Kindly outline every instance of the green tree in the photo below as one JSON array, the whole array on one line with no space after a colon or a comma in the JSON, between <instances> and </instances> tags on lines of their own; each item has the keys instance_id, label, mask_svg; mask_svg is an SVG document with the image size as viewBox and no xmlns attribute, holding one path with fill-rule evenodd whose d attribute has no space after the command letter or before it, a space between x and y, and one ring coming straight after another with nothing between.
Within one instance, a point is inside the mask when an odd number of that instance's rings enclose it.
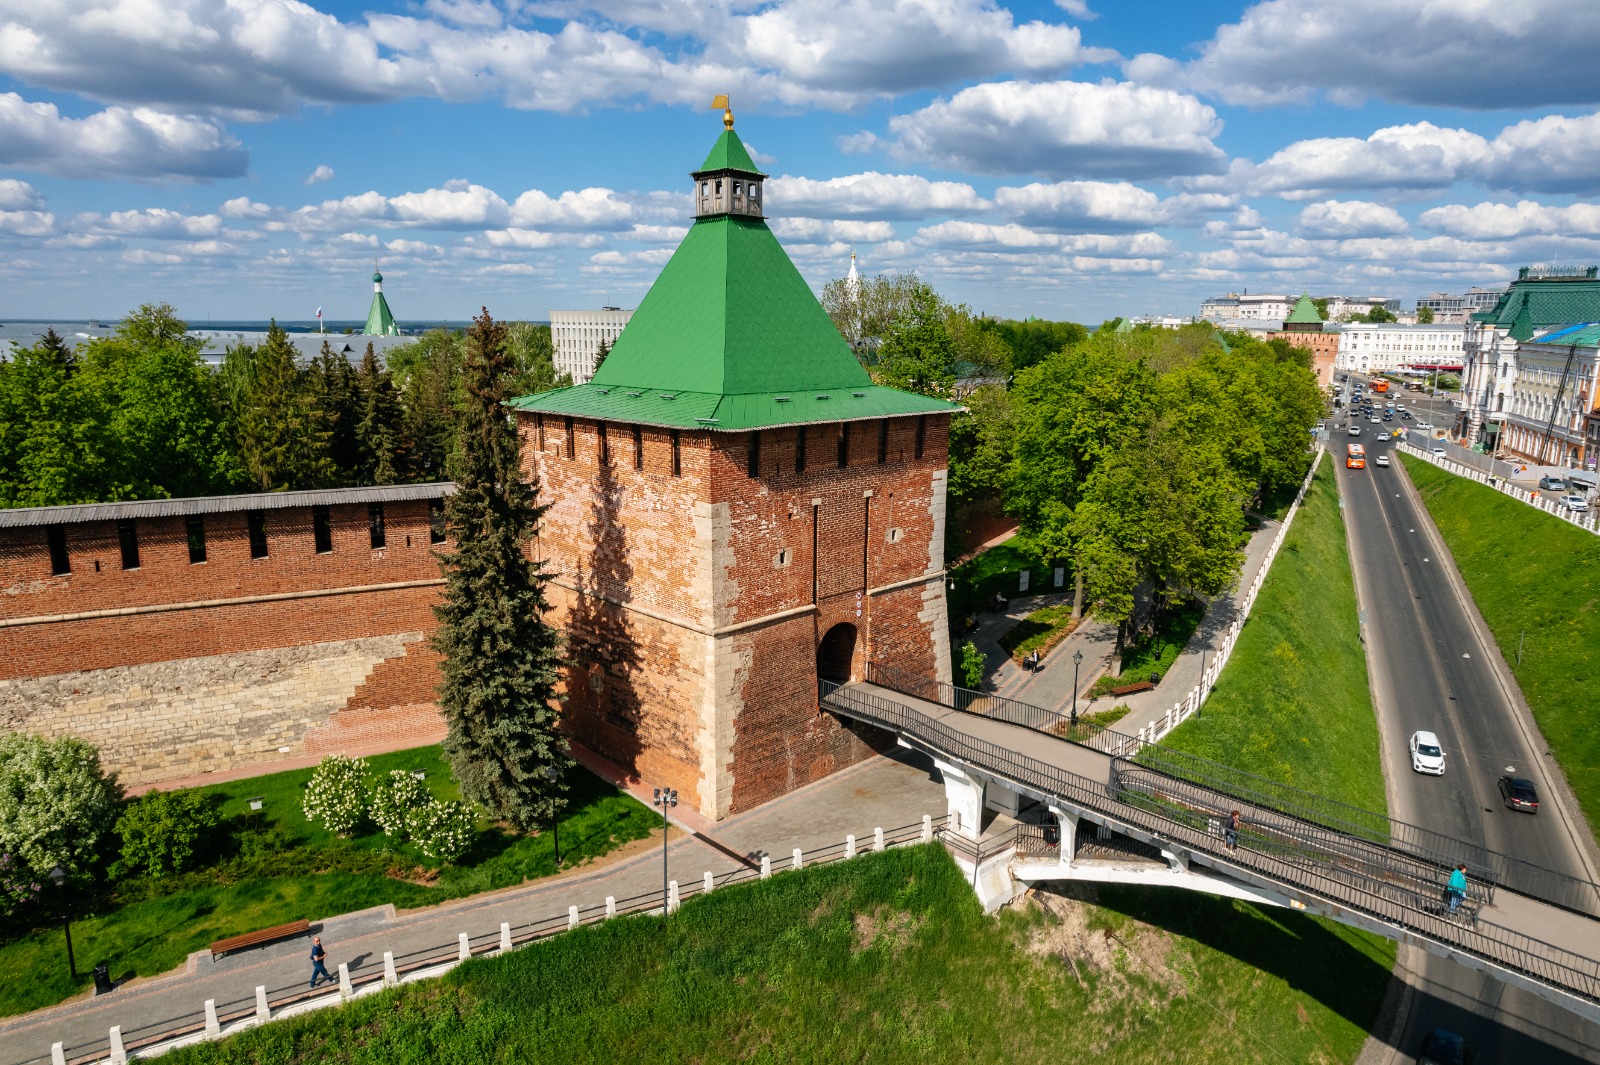
<instances>
[{"instance_id":1,"label":"green tree","mask_svg":"<svg viewBox=\"0 0 1600 1065\"><path fill-rule=\"evenodd\" d=\"M404 416L399 393L387 368L380 365L372 344L369 340L355 382L357 413L355 432L357 447L357 463L355 483L362 485L390 485L399 483L410 464L403 443Z\"/></svg>"},{"instance_id":2,"label":"green tree","mask_svg":"<svg viewBox=\"0 0 1600 1065\"><path fill-rule=\"evenodd\" d=\"M506 329L484 310L468 333L462 370L465 398L460 411L460 444L450 465L457 490L446 502L446 521L458 548L442 560L447 582L433 645L442 657L440 703L449 726L444 746L464 797L525 831L552 819L566 804L564 774L572 764L558 726L557 687L562 654L559 633L543 619L549 607L542 590L549 579L542 562L531 562L525 549L545 509L539 504L537 484L522 481L517 433L504 408L515 369L506 351Z\"/></svg>"},{"instance_id":3,"label":"green tree","mask_svg":"<svg viewBox=\"0 0 1600 1065\"><path fill-rule=\"evenodd\" d=\"M0 734L0 853L9 854L37 880L58 864L72 874L86 873L96 864L100 845L116 821L121 790L115 775L103 772L97 749L71 736L53 739L18 733Z\"/></svg>"},{"instance_id":4,"label":"green tree","mask_svg":"<svg viewBox=\"0 0 1600 1065\"><path fill-rule=\"evenodd\" d=\"M571 386L571 375L555 373L554 355L550 326L525 322L514 322L507 325L507 347L516 368L515 379L511 387L513 395L527 395Z\"/></svg>"},{"instance_id":5,"label":"green tree","mask_svg":"<svg viewBox=\"0 0 1600 1065\"><path fill-rule=\"evenodd\" d=\"M1416 318L1418 324L1432 324L1435 320L1435 313L1432 307L1426 306L1422 306L1417 309Z\"/></svg>"},{"instance_id":6,"label":"green tree","mask_svg":"<svg viewBox=\"0 0 1600 1065\"><path fill-rule=\"evenodd\" d=\"M594 370L598 371L609 354L611 346L605 338L602 338L597 347L594 365Z\"/></svg>"},{"instance_id":7,"label":"green tree","mask_svg":"<svg viewBox=\"0 0 1600 1065\"><path fill-rule=\"evenodd\" d=\"M878 358L874 376L879 384L940 398L947 397L955 383L956 350L947 328L943 303L931 287L919 282L906 300L878 351Z\"/></svg>"},{"instance_id":8,"label":"green tree","mask_svg":"<svg viewBox=\"0 0 1600 1065\"><path fill-rule=\"evenodd\" d=\"M303 375L310 409L326 440L323 467L329 482L316 487L336 487L359 483L363 457L357 427L362 413L355 372L343 354L334 352L329 342L324 340L318 356Z\"/></svg>"},{"instance_id":9,"label":"green tree","mask_svg":"<svg viewBox=\"0 0 1600 1065\"><path fill-rule=\"evenodd\" d=\"M117 463L114 442L110 436L107 397L86 383L74 356L51 330L38 344L17 351L8 362L0 363L0 507L42 506L126 499L132 496L132 486L116 482Z\"/></svg>"},{"instance_id":10,"label":"green tree","mask_svg":"<svg viewBox=\"0 0 1600 1065\"><path fill-rule=\"evenodd\" d=\"M318 487L334 480L334 471L328 456L329 432L309 395L295 361L295 349L274 320L264 344L254 353L249 384L236 420L239 452L251 485L260 492Z\"/></svg>"},{"instance_id":11,"label":"green tree","mask_svg":"<svg viewBox=\"0 0 1600 1065\"><path fill-rule=\"evenodd\" d=\"M998 497L1004 488L1013 453L1013 414L1010 392L1001 384L984 384L966 395L962 401L966 409L953 415L949 430L949 471L948 492L952 503L957 505L988 497Z\"/></svg>"},{"instance_id":12,"label":"green tree","mask_svg":"<svg viewBox=\"0 0 1600 1065\"><path fill-rule=\"evenodd\" d=\"M824 287L821 302L843 337L869 366L875 362L878 349L893 330L897 321L920 291L930 290L915 274L895 273L862 278L853 286L845 279L830 281Z\"/></svg>"},{"instance_id":13,"label":"green tree","mask_svg":"<svg viewBox=\"0 0 1600 1065\"><path fill-rule=\"evenodd\" d=\"M121 859L112 869L113 875L130 874L157 878L185 871L193 866L221 822L218 799L194 789L181 789L174 791L152 790L126 806L116 825L116 832L121 841Z\"/></svg>"},{"instance_id":14,"label":"green tree","mask_svg":"<svg viewBox=\"0 0 1600 1065\"><path fill-rule=\"evenodd\" d=\"M1053 355L1082 343L1088 335L1088 331L1079 323L1046 321L1032 318L1023 321L982 319L983 327L996 333L1004 340L1011 351L1010 370L1016 372L1038 364Z\"/></svg>"},{"instance_id":15,"label":"green tree","mask_svg":"<svg viewBox=\"0 0 1600 1065\"><path fill-rule=\"evenodd\" d=\"M1374 305L1361 320L1373 324L1380 324L1393 323L1398 320L1395 314L1382 305Z\"/></svg>"},{"instance_id":16,"label":"green tree","mask_svg":"<svg viewBox=\"0 0 1600 1065\"><path fill-rule=\"evenodd\" d=\"M966 641L961 645L959 666L964 686L969 689L978 690L982 687L986 662L982 651L971 641Z\"/></svg>"},{"instance_id":17,"label":"green tree","mask_svg":"<svg viewBox=\"0 0 1600 1065\"><path fill-rule=\"evenodd\" d=\"M1312 301L1320 317L1323 321L1327 321L1329 314L1328 310L1329 298L1324 297L1322 298L1314 298Z\"/></svg>"},{"instance_id":18,"label":"green tree","mask_svg":"<svg viewBox=\"0 0 1600 1065\"><path fill-rule=\"evenodd\" d=\"M434 481L447 479L446 467L456 446L457 406L461 399L461 357L462 333L436 329L427 332L416 341L390 350L386 360L401 393L404 413L404 446L410 458L409 480Z\"/></svg>"}]
</instances>

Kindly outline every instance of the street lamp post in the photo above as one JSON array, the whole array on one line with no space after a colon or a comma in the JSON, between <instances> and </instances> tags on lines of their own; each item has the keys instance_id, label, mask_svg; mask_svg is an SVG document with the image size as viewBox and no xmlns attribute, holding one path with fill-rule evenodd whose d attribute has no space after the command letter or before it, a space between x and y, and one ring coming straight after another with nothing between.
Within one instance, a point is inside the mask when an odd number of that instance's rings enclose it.
<instances>
[{"instance_id":1,"label":"street lamp post","mask_svg":"<svg viewBox=\"0 0 1600 1065\"><path fill-rule=\"evenodd\" d=\"M1074 677L1070 723L1072 727L1076 726L1078 716L1077 705L1079 674L1082 657L1081 649L1076 649L1073 656L1074 666Z\"/></svg>"},{"instance_id":2,"label":"street lamp post","mask_svg":"<svg viewBox=\"0 0 1600 1065\"><path fill-rule=\"evenodd\" d=\"M678 802L678 791L670 788L655 788L654 793L653 804L660 809L663 817L663 918L668 915L669 897L667 853L667 841L669 826L667 811L669 807L675 807Z\"/></svg>"},{"instance_id":3,"label":"street lamp post","mask_svg":"<svg viewBox=\"0 0 1600 1065\"><path fill-rule=\"evenodd\" d=\"M558 869L561 863L561 855L559 841L559 814L552 812L552 827L555 864ZM543 774L552 786L552 790L559 778L559 774L555 765L551 764L544 767Z\"/></svg>"},{"instance_id":4,"label":"street lamp post","mask_svg":"<svg viewBox=\"0 0 1600 1065\"><path fill-rule=\"evenodd\" d=\"M74 983L79 979L76 970L70 928L70 918L65 906L63 905L62 916L69 967L69 972ZM48 874L58 889L62 888L67 876L65 869L59 863Z\"/></svg>"}]
</instances>

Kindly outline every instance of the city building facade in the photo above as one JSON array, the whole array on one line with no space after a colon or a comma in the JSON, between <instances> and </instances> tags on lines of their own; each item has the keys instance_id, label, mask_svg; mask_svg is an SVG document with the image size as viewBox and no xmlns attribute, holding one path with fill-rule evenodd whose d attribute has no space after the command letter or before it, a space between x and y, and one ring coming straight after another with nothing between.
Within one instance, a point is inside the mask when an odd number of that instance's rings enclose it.
<instances>
[{"instance_id":1,"label":"city building facade","mask_svg":"<svg viewBox=\"0 0 1600 1065\"><path fill-rule=\"evenodd\" d=\"M1398 315L1401 307L1401 301L1397 298L1375 295L1366 296L1327 296L1327 315L1329 320L1338 321L1349 316L1363 316L1380 307Z\"/></svg>"},{"instance_id":2,"label":"city building facade","mask_svg":"<svg viewBox=\"0 0 1600 1065\"><path fill-rule=\"evenodd\" d=\"M1518 347L1539 332L1572 323L1600 321L1600 267L1521 267L1517 277L1488 310L1471 315L1464 329L1463 350L1464 368L1462 406L1455 429L1462 443L1493 453L1500 449L1502 433L1512 400Z\"/></svg>"},{"instance_id":3,"label":"city building facade","mask_svg":"<svg viewBox=\"0 0 1600 1065\"><path fill-rule=\"evenodd\" d=\"M1594 469L1598 452L1595 447L1595 434L1600 431L1600 412L1595 409L1600 395L1596 389L1597 350L1600 346L1600 324L1580 323L1542 331L1517 346L1500 448L1508 454L1541 465L1556 465Z\"/></svg>"},{"instance_id":4,"label":"city building facade","mask_svg":"<svg viewBox=\"0 0 1600 1065\"><path fill-rule=\"evenodd\" d=\"M1417 300L1416 307L1419 312L1426 307L1434 313L1434 324L1465 324L1470 315L1486 311L1492 307L1505 290L1504 286L1488 288L1474 286L1462 295L1436 292Z\"/></svg>"},{"instance_id":5,"label":"city building facade","mask_svg":"<svg viewBox=\"0 0 1600 1065\"><path fill-rule=\"evenodd\" d=\"M875 385L764 222L761 175L724 114L726 129L694 177L695 221L591 381L515 400L528 475L537 477L547 509L534 549L556 577L551 588L552 620L569 635L564 721L571 737L650 785L671 786L704 815L722 819L887 749L893 738L818 711L818 682L862 679L868 667L899 669L932 683L951 679L943 555L947 442L952 403Z\"/></svg>"},{"instance_id":6,"label":"city building facade","mask_svg":"<svg viewBox=\"0 0 1600 1065\"><path fill-rule=\"evenodd\" d=\"M1265 320L1281 322L1288 316L1294 298L1286 294L1255 294L1230 292L1204 301L1201 308L1201 317L1207 319L1241 319L1257 321Z\"/></svg>"},{"instance_id":7,"label":"city building facade","mask_svg":"<svg viewBox=\"0 0 1600 1065\"><path fill-rule=\"evenodd\" d=\"M1336 371L1372 374L1414 369L1456 372L1462 369L1465 331L1463 326L1437 323L1426 325L1344 323L1337 326L1337 352L1335 367Z\"/></svg>"},{"instance_id":8,"label":"city building facade","mask_svg":"<svg viewBox=\"0 0 1600 1065\"><path fill-rule=\"evenodd\" d=\"M593 377L602 342L608 349L613 347L634 311L613 307L605 307L598 310L551 310L550 315L554 365L557 374L568 374L574 384L584 384Z\"/></svg>"}]
</instances>

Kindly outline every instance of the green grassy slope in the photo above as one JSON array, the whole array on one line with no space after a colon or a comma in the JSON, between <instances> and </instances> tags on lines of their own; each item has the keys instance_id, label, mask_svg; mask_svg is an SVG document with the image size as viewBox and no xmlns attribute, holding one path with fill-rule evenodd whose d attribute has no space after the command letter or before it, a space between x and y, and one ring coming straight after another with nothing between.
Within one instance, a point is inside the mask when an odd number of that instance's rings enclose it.
<instances>
[{"instance_id":1,"label":"green grassy slope","mask_svg":"<svg viewBox=\"0 0 1600 1065\"><path fill-rule=\"evenodd\" d=\"M939 846L925 845L778 877L690 901L667 924L650 917L622 918L498 958L470 962L442 980L418 984L171 1054L173 1065L327 1062L446 1065L458 1063L783 1062L971 1063L1094 1060L1100 1065L1141 1065L1160 1058L1194 1065L1352 1061L1378 1007L1394 948L1297 915L1178 892L1104 888L1095 904L1056 897L985 919L962 876Z\"/></svg>"},{"instance_id":2,"label":"green grassy slope","mask_svg":"<svg viewBox=\"0 0 1600 1065\"><path fill-rule=\"evenodd\" d=\"M1202 711L1165 738L1164 744L1372 811L1387 811L1377 725L1370 696L1364 651L1358 635L1358 613L1332 457L1323 460L1215 689Z\"/></svg>"},{"instance_id":3,"label":"green grassy slope","mask_svg":"<svg viewBox=\"0 0 1600 1065\"><path fill-rule=\"evenodd\" d=\"M1589 677L1600 679L1600 538L1489 488L1407 456L1400 456L1513 673L1556 760L1577 797L1592 832L1600 823L1600 729L1595 726ZM1519 640L1523 648L1521 665L1516 663Z\"/></svg>"}]
</instances>

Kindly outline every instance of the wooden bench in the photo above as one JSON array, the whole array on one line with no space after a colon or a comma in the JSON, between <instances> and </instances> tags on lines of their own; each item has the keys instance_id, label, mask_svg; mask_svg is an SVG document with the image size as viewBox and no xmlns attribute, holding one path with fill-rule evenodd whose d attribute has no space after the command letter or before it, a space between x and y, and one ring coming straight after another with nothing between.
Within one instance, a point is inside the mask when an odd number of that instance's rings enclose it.
<instances>
[{"instance_id":1,"label":"wooden bench","mask_svg":"<svg viewBox=\"0 0 1600 1065\"><path fill-rule=\"evenodd\" d=\"M227 938L212 943L210 947L213 960L238 950L246 949L278 940L310 934L310 922L306 920L299 920L270 928Z\"/></svg>"},{"instance_id":2,"label":"wooden bench","mask_svg":"<svg viewBox=\"0 0 1600 1065\"><path fill-rule=\"evenodd\" d=\"M1148 681L1141 681L1135 683L1111 689L1109 694L1114 697L1154 690L1157 685Z\"/></svg>"}]
</instances>

